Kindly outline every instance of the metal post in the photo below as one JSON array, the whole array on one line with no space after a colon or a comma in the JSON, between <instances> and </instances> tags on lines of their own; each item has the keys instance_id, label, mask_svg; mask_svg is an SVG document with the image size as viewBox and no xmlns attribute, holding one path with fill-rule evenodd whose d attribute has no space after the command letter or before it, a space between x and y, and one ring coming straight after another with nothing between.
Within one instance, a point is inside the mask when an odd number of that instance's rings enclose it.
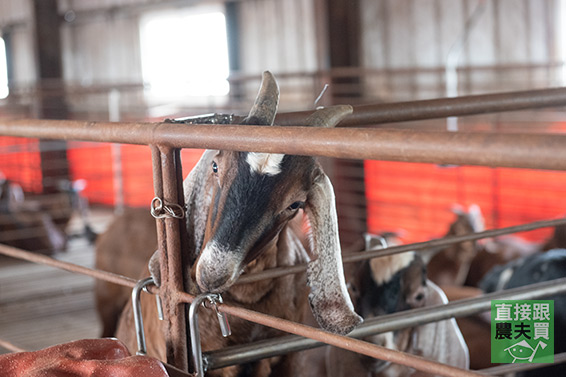
<instances>
[{"instance_id":1,"label":"metal post","mask_svg":"<svg viewBox=\"0 0 566 377\"><path fill-rule=\"evenodd\" d=\"M160 295L163 299L164 327L167 359L168 363L184 371L188 371L188 364L186 330L186 321L185 304L177 300L176 292L184 292L184 283L182 266L179 218L165 217L157 220L158 242L160 253L161 279ZM164 206L171 205L178 205L179 197L175 160L175 152L173 148L152 146L152 155L154 174L154 184L155 196L161 199Z\"/></svg>"},{"instance_id":2,"label":"metal post","mask_svg":"<svg viewBox=\"0 0 566 377\"><path fill-rule=\"evenodd\" d=\"M149 277L138 281L131 294L132 304L135 326L138 349L135 355L147 355L146 341L145 336L143 324L143 320L140 299L142 290L147 286L154 283L153 278Z\"/></svg>"}]
</instances>

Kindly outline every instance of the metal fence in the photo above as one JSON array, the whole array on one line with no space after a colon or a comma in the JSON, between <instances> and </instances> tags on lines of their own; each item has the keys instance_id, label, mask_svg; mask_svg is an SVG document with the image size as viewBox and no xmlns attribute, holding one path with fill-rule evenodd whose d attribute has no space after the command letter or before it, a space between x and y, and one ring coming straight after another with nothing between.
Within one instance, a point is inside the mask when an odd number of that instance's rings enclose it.
<instances>
[{"instance_id":1,"label":"metal fence","mask_svg":"<svg viewBox=\"0 0 566 377\"><path fill-rule=\"evenodd\" d=\"M447 164L566 170L566 135L469 133L461 132L427 132L415 130L391 130L351 127L386 122L426 119L566 105L566 88L540 90L355 107L354 115L344 121L344 127L333 129L316 129L299 127L304 113L279 114L276 122L281 125L272 127L227 125L182 125L167 123L121 123L45 120L0 120L0 135L53 139L150 145L152 151L154 194L166 203L184 205L180 153L180 148L202 148L322 156L356 159L369 159ZM217 306L222 312L306 338L284 337L269 341L278 346L266 347L265 343L243 346L238 349L213 351L205 356L209 367L219 367L273 355L274 349L284 345L284 352L317 346L320 342L412 367L418 370L448 376L476 376L478 372L463 370L354 339L328 333L324 331L227 304ZM180 256L183 225L177 218L157 219L158 239L161 252L162 284L158 291L162 298L166 321L167 361L185 371L188 366L185 306L195 298L183 292L183 280ZM457 301L447 305L414 310L368 322L353 334L359 336L485 311L492 299L528 299L566 292L566 278L471 299ZM418 244L406 245L360 255L344 255L345 262L453 243L523 230L565 224L565 219L555 220ZM131 287L136 283L133 279L58 261L49 257L26 252L7 246L0 246L0 253L14 257L45 264ZM268 276L298 272L305 266L296 266L289 269L266 272ZM240 280L263 278L247 276ZM501 373L496 368L486 373ZM563 361L563 355L557 355L557 361Z\"/></svg>"}]
</instances>

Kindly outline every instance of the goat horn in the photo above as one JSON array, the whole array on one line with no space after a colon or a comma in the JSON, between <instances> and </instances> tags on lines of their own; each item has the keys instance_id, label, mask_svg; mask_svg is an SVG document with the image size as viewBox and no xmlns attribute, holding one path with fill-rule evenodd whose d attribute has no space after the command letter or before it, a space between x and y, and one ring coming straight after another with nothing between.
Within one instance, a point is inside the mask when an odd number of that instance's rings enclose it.
<instances>
[{"instance_id":1,"label":"goat horn","mask_svg":"<svg viewBox=\"0 0 566 377\"><path fill-rule=\"evenodd\" d=\"M265 71L263 74L261 85L254 104L248 116L244 119L243 123L250 125L272 125L277 111L279 99L279 90L277 82L271 72Z\"/></svg>"},{"instance_id":2,"label":"goat horn","mask_svg":"<svg viewBox=\"0 0 566 377\"><path fill-rule=\"evenodd\" d=\"M334 127L345 117L353 112L352 106L348 105L338 105L320 109L316 111L306 118L305 122L307 126L318 127L324 127L329 128Z\"/></svg>"}]
</instances>

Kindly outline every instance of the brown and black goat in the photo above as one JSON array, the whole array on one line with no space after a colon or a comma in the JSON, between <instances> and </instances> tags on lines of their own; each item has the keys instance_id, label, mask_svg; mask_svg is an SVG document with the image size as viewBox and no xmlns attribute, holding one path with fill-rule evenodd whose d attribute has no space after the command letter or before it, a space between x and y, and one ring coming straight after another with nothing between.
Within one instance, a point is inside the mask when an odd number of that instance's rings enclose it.
<instances>
[{"instance_id":1,"label":"brown and black goat","mask_svg":"<svg viewBox=\"0 0 566 377\"><path fill-rule=\"evenodd\" d=\"M397 254L371 259L360 264L350 280L355 299L356 309L366 319L420 307L444 304L448 302L443 292L433 283L427 279L425 264L418 254L411 252ZM463 368L469 368L468 349L454 319L442 321L371 336L365 340L384 347L410 353L440 362ZM408 367L370 358L334 347L329 347L326 356L326 374L331 377L362 376L384 377L395 376L429 376ZM368 236L366 240L366 250L379 248L380 237ZM392 237L385 237L390 241Z\"/></svg>"},{"instance_id":2,"label":"brown and black goat","mask_svg":"<svg viewBox=\"0 0 566 377\"><path fill-rule=\"evenodd\" d=\"M308 302L316 319L323 329L343 334L348 333L362 320L355 312L346 288L341 261L341 254L333 189L330 181L314 158L281 154L207 150L184 182L190 254L186 260L195 260L193 264L184 267L185 289L191 294L221 292L225 301L261 312L300 322ZM226 339L220 335L216 313L203 309L199 315L203 351L211 350L271 337L281 333L235 318L231 319L232 335ZM243 124L266 126L273 124L279 100L279 91L275 79L269 72L265 72L256 102ZM291 366L288 356L273 358L246 365L230 367L206 373L211 376L225 376L248 375L252 376L285 375ZM149 354L164 359L164 340L155 311L155 302L151 299L142 302ZM235 284L241 273L257 272L270 268L293 265L302 262L308 262L306 277L300 274L268 279L257 283ZM306 123L314 127L332 127L353 110L350 106L336 106L318 110L306 119ZM129 304L121 316L117 334L131 349L135 348L134 327ZM302 217L305 213L311 225L309 251L303 247ZM155 262L158 258L151 258L150 271L159 282L159 269Z\"/></svg>"},{"instance_id":3,"label":"brown and black goat","mask_svg":"<svg viewBox=\"0 0 566 377\"><path fill-rule=\"evenodd\" d=\"M476 256L480 248L478 241L466 241L454 244L440 250L433 250L429 254L433 254L427 264L428 274L428 278L432 281L441 286L448 285L454 285L459 286L463 285L469 272L472 261ZM476 232L480 232L484 230L484 222L480 208L476 205L471 205L467 212L459 208L453 208L456 217L455 221L451 224L446 236L457 236L464 235ZM422 257L428 258L424 252Z\"/></svg>"}]
</instances>

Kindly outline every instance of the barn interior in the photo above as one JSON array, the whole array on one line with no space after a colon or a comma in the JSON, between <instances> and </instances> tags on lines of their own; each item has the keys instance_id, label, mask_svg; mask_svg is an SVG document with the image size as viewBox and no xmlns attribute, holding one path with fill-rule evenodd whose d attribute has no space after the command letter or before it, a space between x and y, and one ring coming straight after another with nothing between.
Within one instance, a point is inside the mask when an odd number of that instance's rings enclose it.
<instances>
[{"instance_id":1,"label":"barn interior","mask_svg":"<svg viewBox=\"0 0 566 377\"><path fill-rule=\"evenodd\" d=\"M211 114L246 115L255 98L263 70L275 74L281 91L279 112L302 111L339 104L358 106L516 92L536 98L538 91L566 86L566 1L562 0L212 0L1 0L0 5L0 124L17 125L22 119L146 123ZM341 246L344 253L364 250L364 235L394 232L398 243L407 244L427 241L449 235L461 214L476 214L472 232L564 218L566 211L566 172L560 170L406 162L402 161L325 158L320 159L335 188ZM58 260L94 268L95 238L104 232L115 216L130 208L146 208L148 216L155 196L150 148L146 145L8 136L0 134L0 243ZM95 309L94 278L0 255L0 354L21 350L34 350L78 339L100 337L102 327ZM464 116L432 117L414 121L376 122L363 126L367 128L502 135L560 135L566 131L563 103L506 111L486 111ZM479 247L515 247L522 256L543 250L547 244L566 249L560 225L539 228L477 243ZM182 149L183 177L196 165L203 149ZM471 366L478 370L493 365L484 359Z\"/></svg>"}]
</instances>

